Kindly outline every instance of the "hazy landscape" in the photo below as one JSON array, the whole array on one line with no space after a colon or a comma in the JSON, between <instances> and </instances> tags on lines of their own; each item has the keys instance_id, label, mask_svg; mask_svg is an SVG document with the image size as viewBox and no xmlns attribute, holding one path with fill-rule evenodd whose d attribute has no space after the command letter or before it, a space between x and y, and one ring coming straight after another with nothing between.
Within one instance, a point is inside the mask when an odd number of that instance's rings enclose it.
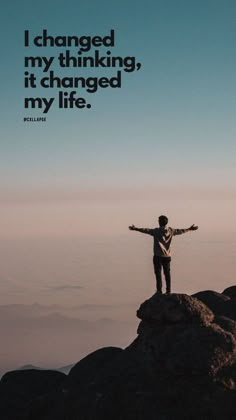
<instances>
[{"instance_id":1,"label":"hazy landscape","mask_svg":"<svg viewBox=\"0 0 236 420\"><path fill-rule=\"evenodd\" d=\"M90 352L102 346L111 345L125 347L135 337L137 324L136 311L141 301L155 292L155 283L152 264L152 239L145 235L128 233L127 235L95 238L90 237L78 238L74 237L5 239L0 241L0 293L1 297L0 314L0 333L2 339L0 353L0 373L28 364L50 368L55 368L74 363ZM206 235L199 230L197 234L185 236L174 240L172 265L173 283L173 291L191 294L197 291L207 289L221 291L227 286L235 283L235 242L230 235Z\"/></svg>"},{"instance_id":2,"label":"hazy landscape","mask_svg":"<svg viewBox=\"0 0 236 420\"><path fill-rule=\"evenodd\" d=\"M137 333L125 349L109 344L93 351L73 365L62 370L40 369L31 366L5 373L0 381L1 404L0 409L6 420L17 418L21 420L59 420L72 419L107 420L111 418L129 420L161 419L165 420L211 418L218 420L225 418L231 420L235 419L236 363L236 311L235 307L236 285L227 288L221 293L210 290L201 291L191 296L184 294L164 294L156 293L142 303L137 310L137 317L140 321L138 326ZM51 317L47 317L47 321L51 324ZM41 308L43 312L47 309Z\"/></svg>"}]
</instances>

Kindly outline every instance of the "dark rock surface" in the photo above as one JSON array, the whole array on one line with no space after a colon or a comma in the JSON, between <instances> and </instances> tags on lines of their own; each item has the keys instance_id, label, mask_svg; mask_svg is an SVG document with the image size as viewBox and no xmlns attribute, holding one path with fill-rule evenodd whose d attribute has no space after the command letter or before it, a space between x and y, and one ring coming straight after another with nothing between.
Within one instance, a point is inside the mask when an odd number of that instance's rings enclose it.
<instances>
[{"instance_id":1,"label":"dark rock surface","mask_svg":"<svg viewBox=\"0 0 236 420\"><path fill-rule=\"evenodd\" d=\"M144 302L137 311L137 317L145 321L153 321L162 325L175 324L190 324L194 323L198 324L208 324L213 321L214 315L208 307L192 297L182 294L161 295L156 293L149 299Z\"/></svg>"},{"instance_id":2,"label":"dark rock surface","mask_svg":"<svg viewBox=\"0 0 236 420\"><path fill-rule=\"evenodd\" d=\"M27 369L29 370L17 370L6 373L1 379L0 384L0 418L6 420L26 419L28 415L30 403L36 398L48 394L53 390L57 390L61 389L62 385L66 378L66 375L60 372L48 370Z\"/></svg>"},{"instance_id":3,"label":"dark rock surface","mask_svg":"<svg viewBox=\"0 0 236 420\"><path fill-rule=\"evenodd\" d=\"M227 317L223 316L215 316L215 323L219 325L220 327L226 331L231 332L236 339L236 321L233 320Z\"/></svg>"},{"instance_id":4,"label":"dark rock surface","mask_svg":"<svg viewBox=\"0 0 236 420\"><path fill-rule=\"evenodd\" d=\"M97 375L101 372L105 370L107 366L109 366L110 362L114 360L123 350L121 348L113 347L107 347L95 351L84 358L73 367L69 372L68 379L65 384L65 387L71 388L76 385L77 386L83 386L92 382L95 381Z\"/></svg>"},{"instance_id":5,"label":"dark rock surface","mask_svg":"<svg viewBox=\"0 0 236 420\"><path fill-rule=\"evenodd\" d=\"M235 340L231 333L222 329L220 326L214 323L214 315L212 311L201 302L194 298L186 295L175 294L164 296L156 294L150 299L143 303L138 311L138 316L143 320L138 328L139 338L131 345L141 352L145 349L145 353L149 352L149 357L155 360L155 367L159 372L162 371L177 374L213 374L234 355L236 348Z\"/></svg>"},{"instance_id":6,"label":"dark rock surface","mask_svg":"<svg viewBox=\"0 0 236 420\"><path fill-rule=\"evenodd\" d=\"M222 315L225 313L226 307L226 302L231 300L230 299L230 298L226 295L209 290L205 290L207 291L202 291L195 294L193 296L202 302L206 305L213 311L215 315Z\"/></svg>"},{"instance_id":7,"label":"dark rock surface","mask_svg":"<svg viewBox=\"0 0 236 420\"><path fill-rule=\"evenodd\" d=\"M124 350L112 347L97 350L80 361L72 368L68 376L56 385L48 385L44 394L36 386L33 398L30 389L30 411L23 417L14 417L14 419L35 420L184 420L221 420L225 419L234 420L236 416L236 313L235 309L236 301L234 297L208 290L189 296L184 294L154 295L143 303L137 311L137 315L141 320L139 325L137 338ZM22 411L20 407L21 401L16 391L19 377L10 376L6 382L7 374L0 383L0 393L3 387L11 386L12 398L17 398L18 414ZM27 390L26 381L23 388ZM6 416L4 420L11 419Z\"/></svg>"},{"instance_id":8,"label":"dark rock surface","mask_svg":"<svg viewBox=\"0 0 236 420\"><path fill-rule=\"evenodd\" d=\"M236 286L232 286L227 288L223 291L223 295L225 295L231 298L232 299L236 299Z\"/></svg>"},{"instance_id":9,"label":"dark rock surface","mask_svg":"<svg viewBox=\"0 0 236 420\"><path fill-rule=\"evenodd\" d=\"M222 294L210 290L199 292L192 296L202 301L206 305L213 311L215 315L225 316L236 321L236 300L234 297L230 298L230 295L234 296L236 291L235 286L231 286L233 287L227 288Z\"/></svg>"}]
</instances>

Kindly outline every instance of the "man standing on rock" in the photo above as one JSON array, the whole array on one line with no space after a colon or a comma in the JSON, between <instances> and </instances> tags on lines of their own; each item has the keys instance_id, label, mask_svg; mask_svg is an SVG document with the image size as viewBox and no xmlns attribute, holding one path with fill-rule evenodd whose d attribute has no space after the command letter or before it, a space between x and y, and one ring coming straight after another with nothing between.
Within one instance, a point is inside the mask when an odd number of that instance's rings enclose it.
<instances>
[{"instance_id":1,"label":"man standing on rock","mask_svg":"<svg viewBox=\"0 0 236 420\"><path fill-rule=\"evenodd\" d=\"M166 284L166 293L171 293L171 278L170 267L171 257L170 246L173 236L182 234L191 231L199 229L194 224L188 228L184 229L174 229L170 227L167 227L168 219L166 216L162 215L159 218L159 227L153 228L154 229L146 228L138 228L133 225L129 226L130 230L141 232L153 236L154 240L154 253L153 260L154 270L156 278L156 282L157 292L162 293L162 267L164 272Z\"/></svg>"}]
</instances>

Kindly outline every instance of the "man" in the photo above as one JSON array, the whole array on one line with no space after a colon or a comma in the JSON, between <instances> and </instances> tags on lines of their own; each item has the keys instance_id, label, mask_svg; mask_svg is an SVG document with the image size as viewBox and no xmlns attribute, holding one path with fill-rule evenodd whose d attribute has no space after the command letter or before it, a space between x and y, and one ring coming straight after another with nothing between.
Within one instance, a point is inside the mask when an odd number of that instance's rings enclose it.
<instances>
[{"instance_id":1,"label":"man","mask_svg":"<svg viewBox=\"0 0 236 420\"><path fill-rule=\"evenodd\" d=\"M159 227L153 229L145 228L138 228L133 225L129 226L130 230L136 231L148 234L154 237L154 253L153 260L154 270L156 278L156 282L157 292L162 293L162 267L164 272L166 284L166 293L171 293L171 280L170 267L171 257L170 246L173 236L182 234L191 231L199 229L194 224L188 228L184 229L174 229L170 227L167 227L168 219L166 216L162 215L159 218Z\"/></svg>"}]
</instances>

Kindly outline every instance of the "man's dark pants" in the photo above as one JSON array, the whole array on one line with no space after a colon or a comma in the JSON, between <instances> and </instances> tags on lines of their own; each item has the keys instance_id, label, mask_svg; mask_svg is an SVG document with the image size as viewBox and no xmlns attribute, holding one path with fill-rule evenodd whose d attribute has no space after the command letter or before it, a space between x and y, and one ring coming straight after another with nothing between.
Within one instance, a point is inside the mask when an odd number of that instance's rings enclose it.
<instances>
[{"instance_id":1,"label":"man's dark pants","mask_svg":"<svg viewBox=\"0 0 236 420\"><path fill-rule=\"evenodd\" d=\"M171 257L163 257L154 255L153 258L154 270L156 278L156 283L157 291L161 293L162 293L162 267L164 273L166 284L166 292L170 294L171 288L171 280L170 267Z\"/></svg>"}]
</instances>

